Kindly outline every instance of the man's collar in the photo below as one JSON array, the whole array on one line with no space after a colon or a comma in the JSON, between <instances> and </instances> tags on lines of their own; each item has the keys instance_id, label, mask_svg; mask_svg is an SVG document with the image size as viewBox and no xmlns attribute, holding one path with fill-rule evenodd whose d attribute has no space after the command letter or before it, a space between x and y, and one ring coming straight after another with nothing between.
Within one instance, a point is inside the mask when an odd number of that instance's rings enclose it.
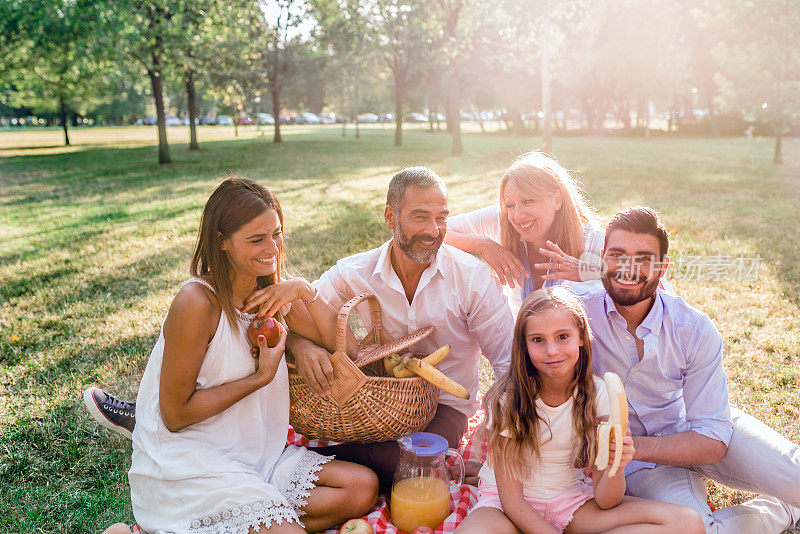
<instances>
[{"instance_id":1,"label":"man's collar","mask_svg":"<svg viewBox=\"0 0 800 534\"><path fill-rule=\"evenodd\" d=\"M640 325L640 327L644 328L655 334L658 334L663 321L664 311L664 306L660 289L656 288L654 303L647 315Z\"/></svg>"},{"instance_id":2,"label":"man's collar","mask_svg":"<svg viewBox=\"0 0 800 534\"><path fill-rule=\"evenodd\" d=\"M391 249L394 238L391 238L381 246L377 262L372 274L373 276L380 275L384 282L388 283L393 272L393 268L391 262ZM439 271L445 277L444 258L445 253L442 249L446 246L442 244L436 254L433 261L425 270L422 277L425 278L424 273L430 272L430 279Z\"/></svg>"},{"instance_id":3,"label":"man's collar","mask_svg":"<svg viewBox=\"0 0 800 534\"><path fill-rule=\"evenodd\" d=\"M656 334L658 334L662 324L664 312L664 306L660 288L656 288L655 298L652 306L648 313L639 326L644 328ZM603 287L605 303L605 310L608 317L622 317L618 311L614 302L607 291Z\"/></svg>"},{"instance_id":4,"label":"man's collar","mask_svg":"<svg viewBox=\"0 0 800 534\"><path fill-rule=\"evenodd\" d=\"M390 253L392 240L394 239L390 239L379 247L379 255L374 269L372 275L380 275L384 281L388 281L390 278L389 274L392 272Z\"/></svg>"}]
</instances>

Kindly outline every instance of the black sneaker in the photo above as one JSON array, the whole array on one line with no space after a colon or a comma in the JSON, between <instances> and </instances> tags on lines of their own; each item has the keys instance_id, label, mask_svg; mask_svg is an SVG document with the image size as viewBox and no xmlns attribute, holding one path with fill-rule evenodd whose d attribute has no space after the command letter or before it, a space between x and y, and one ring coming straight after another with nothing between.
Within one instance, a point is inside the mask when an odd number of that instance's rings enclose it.
<instances>
[{"instance_id":1,"label":"black sneaker","mask_svg":"<svg viewBox=\"0 0 800 534\"><path fill-rule=\"evenodd\" d=\"M130 439L135 426L135 413L136 403L121 400L96 387L90 387L84 392L83 401L92 417L101 425Z\"/></svg>"}]
</instances>

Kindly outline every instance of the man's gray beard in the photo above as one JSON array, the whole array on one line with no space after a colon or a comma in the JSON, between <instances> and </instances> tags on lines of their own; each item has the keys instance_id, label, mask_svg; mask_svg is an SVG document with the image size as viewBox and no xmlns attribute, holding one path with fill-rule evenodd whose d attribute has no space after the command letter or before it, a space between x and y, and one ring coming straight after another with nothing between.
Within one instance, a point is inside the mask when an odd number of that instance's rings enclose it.
<instances>
[{"instance_id":1,"label":"man's gray beard","mask_svg":"<svg viewBox=\"0 0 800 534\"><path fill-rule=\"evenodd\" d=\"M427 249L422 249L414 245L415 238L407 239L402 231L401 225L397 223L393 231L393 235L396 243L402 252L415 262L422 264L430 264L434 259L443 240L443 236L439 235L439 246L435 249L431 250Z\"/></svg>"}]
</instances>

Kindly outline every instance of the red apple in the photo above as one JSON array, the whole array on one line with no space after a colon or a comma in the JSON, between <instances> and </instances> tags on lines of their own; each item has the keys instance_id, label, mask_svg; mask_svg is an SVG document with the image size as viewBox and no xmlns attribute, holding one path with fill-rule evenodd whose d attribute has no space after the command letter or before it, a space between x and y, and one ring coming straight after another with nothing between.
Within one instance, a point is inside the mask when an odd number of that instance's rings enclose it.
<instances>
[{"instance_id":1,"label":"red apple","mask_svg":"<svg viewBox=\"0 0 800 534\"><path fill-rule=\"evenodd\" d=\"M415 529L411 534L433 534L434 530L427 526L420 526Z\"/></svg>"},{"instance_id":2,"label":"red apple","mask_svg":"<svg viewBox=\"0 0 800 534\"><path fill-rule=\"evenodd\" d=\"M360 518L358 519L352 519L345 523L338 532L338 534L374 534L374 531L372 527L365 519Z\"/></svg>"},{"instance_id":3,"label":"red apple","mask_svg":"<svg viewBox=\"0 0 800 534\"><path fill-rule=\"evenodd\" d=\"M266 338L267 346L272 347L277 345L280 335L280 328L277 321L270 317L266 317L262 318L256 317L248 327L247 332L248 339L253 346L258 347L258 336L262 335Z\"/></svg>"}]
</instances>

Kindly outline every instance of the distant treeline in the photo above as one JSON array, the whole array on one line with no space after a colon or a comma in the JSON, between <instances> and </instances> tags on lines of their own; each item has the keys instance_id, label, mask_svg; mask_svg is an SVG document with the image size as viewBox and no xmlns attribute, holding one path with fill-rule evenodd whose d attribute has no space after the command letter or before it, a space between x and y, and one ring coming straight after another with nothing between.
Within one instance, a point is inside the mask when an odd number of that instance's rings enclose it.
<instances>
[{"instance_id":1,"label":"distant treeline","mask_svg":"<svg viewBox=\"0 0 800 534\"><path fill-rule=\"evenodd\" d=\"M442 116L453 139L453 153L461 152L460 121L490 117L512 133L541 132L547 149L551 134L659 135L653 127L686 135L775 135L775 161L780 162L782 136L796 131L800 114L800 3L765 0L681 0L657 3L647 0L498 0L272 0L32 0L0 3L0 118L35 117L64 128L65 143L69 144L69 124L129 124L155 115L159 136L159 162L170 162L166 128L167 116L185 117L191 131L191 148L198 148L195 126L203 116L229 115L236 119L269 112L275 118L274 141L281 142L281 114L330 111L351 121L363 113L388 113L395 122L395 144L402 144L402 123L409 112L422 112L433 121Z\"/></svg>"}]
</instances>

